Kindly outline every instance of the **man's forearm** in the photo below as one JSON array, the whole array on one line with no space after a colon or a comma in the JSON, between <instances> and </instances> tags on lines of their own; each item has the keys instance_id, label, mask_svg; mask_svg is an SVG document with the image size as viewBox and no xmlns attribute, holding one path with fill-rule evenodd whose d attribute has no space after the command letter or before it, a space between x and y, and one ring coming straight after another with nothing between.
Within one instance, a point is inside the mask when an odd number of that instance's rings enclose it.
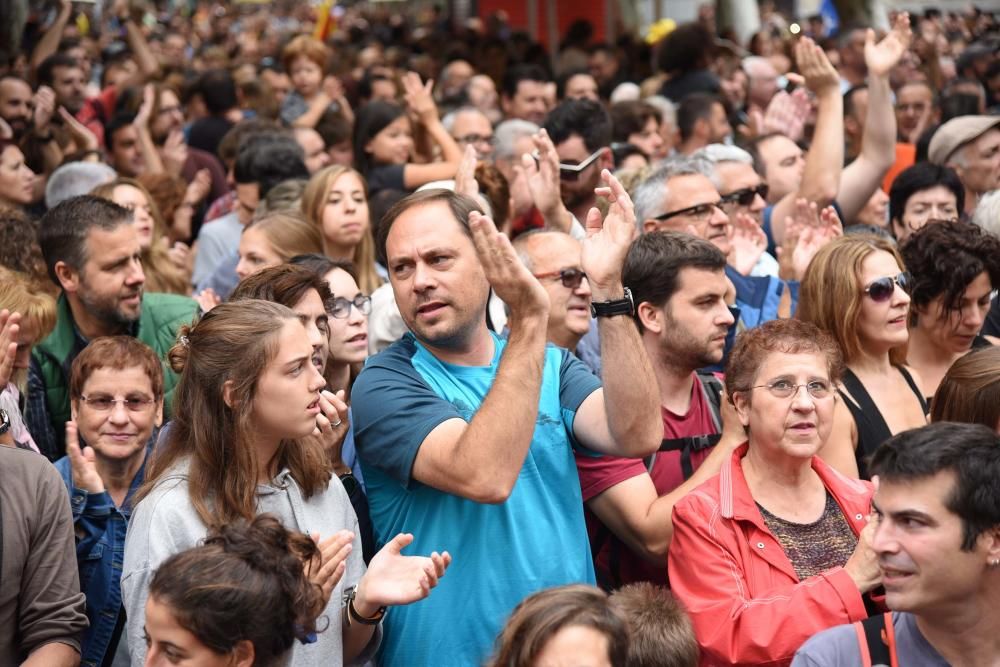
<instances>
[{"instance_id":1,"label":"man's forearm","mask_svg":"<svg viewBox=\"0 0 1000 667\"><path fill-rule=\"evenodd\" d=\"M895 156L896 120L891 98L891 90L887 76L869 76L868 88L869 100L865 126L860 153L880 167L887 169L893 164Z\"/></svg>"},{"instance_id":2,"label":"man's forearm","mask_svg":"<svg viewBox=\"0 0 1000 667\"><path fill-rule=\"evenodd\" d=\"M546 334L546 321L530 319L513 324L508 342L498 367L494 383L457 444L454 453L456 468L471 476L482 475L484 483L498 482L500 490L509 493L519 475L532 440L537 417L545 358Z\"/></svg>"},{"instance_id":3,"label":"man's forearm","mask_svg":"<svg viewBox=\"0 0 1000 667\"><path fill-rule=\"evenodd\" d=\"M602 380L607 421L611 437L625 455L644 456L654 451L662 438L662 423L660 414L658 385L649 360L634 322L629 317L618 316L598 318L601 344Z\"/></svg>"},{"instance_id":4,"label":"man's forearm","mask_svg":"<svg viewBox=\"0 0 1000 667\"><path fill-rule=\"evenodd\" d=\"M806 157L802 181L798 190L799 196L814 202L820 207L830 205L837 193L844 157L843 130L843 101L838 89L832 86L819 95L817 121L811 145Z\"/></svg>"},{"instance_id":5,"label":"man's forearm","mask_svg":"<svg viewBox=\"0 0 1000 667\"><path fill-rule=\"evenodd\" d=\"M80 662L80 654L75 647L55 640L40 647L31 652L27 659L22 663L22 667L77 667Z\"/></svg>"}]
</instances>

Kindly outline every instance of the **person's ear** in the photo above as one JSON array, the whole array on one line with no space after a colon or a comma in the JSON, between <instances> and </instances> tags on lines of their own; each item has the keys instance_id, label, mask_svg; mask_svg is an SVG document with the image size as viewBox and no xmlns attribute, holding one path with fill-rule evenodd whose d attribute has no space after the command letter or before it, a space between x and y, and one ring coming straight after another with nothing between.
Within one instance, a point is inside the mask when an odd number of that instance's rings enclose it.
<instances>
[{"instance_id":1,"label":"person's ear","mask_svg":"<svg viewBox=\"0 0 1000 667\"><path fill-rule=\"evenodd\" d=\"M54 267L54 272L60 287L67 293L76 293L79 289L81 278L80 272L65 262L61 261L57 261Z\"/></svg>"},{"instance_id":2,"label":"person's ear","mask_svg":"<svg viewBox=\"0 0 1000 667\"><path fill-rule=\"evenodd\" d=\"M663 311L649 302L644 301L639 304L637 308L637 314L644 330L648 331L654 334L660 334L663 330Z\"/></svg>"},{"instance_id":3,"label":"person's ear","mask_svg":"<svg viewBox=\"0 0 1000 667\"><path fill-rule=\"evenodd\" d=\"M1000 526L995 526L981 533L978 539L985 543L986 551L987 565L992 568L1000 568Z\"/></svg>"},{"instance_id":4,"label":"person's ear","mask_svg":"<svg viewBox=\"0 0 1000 667\"><path fill-rule=\"evenodd\" d=\"M750 405L747 392L739 391L733 393L731 396L732 402L741 423L746 429L749 425Z\"/></svg>"},{"instance_id":5,"label":"person's ear","mask_svg":"<svg viewBox=\"0 0 1000 667\"><path fill-rule=\"evenodd\" d=\"M250 640L244 639L237 642L233 648L231 653L233 660L233 667L253 667L255 660L255 651L253 643Z\"/></svg>"},{"instance_id":6,"label":"person's ear","mask_svg":"<svg viewBox=\"0 0 1000 667\"><path fill-rule=\"evenodd\" d=\"M645 219L642 224L644 233L648 233L653 232L658 230L659 226L658 221L651 219Z\"/></svg>"},{"instance_id":7,"label":"person's ear","mask_svg":"<svg viewBox=\"0 0 1000 667\"><path fill-rule=\"evenodd\" d=\"M160 427L163 422L163 399L162 397L156 400L156 409L154 417L154 422L156 427Z\"/></svg>"},{"instance_id":8,"label":"person's ear","mask_svg":"<svg viewBox=\"0 0 1000 667\"><path fill-rule=\"evenodd\" d=\"M230 409L234 409L235 400L233 396L234 384L233 380L226 380L223 385L222 392L223 390L223 399L225 403Z\"/></svg>"},{"instance_id":9,"label":"person's ear","mask_svg":"<svg viewBox=\"0 0 1000 667\"><path fill-rule=\"evenodd\" d=\"M710 134L710 129L708 119L699 119L695 121L692 133L692 135L700 139L707 139Z\"/></svg>"},{"instance_id":10,"label":"person's ear","mask_svg":"<svg viewBox=\"0 0 1000 667\"><path fill-rule=\"evenodd\" d=\"M614 172L614 160L611 148L605 147L598 159L600 169L607 169Z\"/></svg>"}]
</instances>

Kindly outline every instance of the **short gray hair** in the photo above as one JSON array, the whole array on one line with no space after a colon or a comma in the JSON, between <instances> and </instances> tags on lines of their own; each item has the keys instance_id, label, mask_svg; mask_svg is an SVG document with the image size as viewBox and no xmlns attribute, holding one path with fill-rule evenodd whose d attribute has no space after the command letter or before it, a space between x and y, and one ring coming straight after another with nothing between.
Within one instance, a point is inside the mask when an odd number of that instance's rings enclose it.
<instances>
[{"instance_id":1,"label":"short gray hair","mask_svg":"<svg viewBox=\"0 0 1000 667\"><path fill-rule=\"evenodd\" d=\"M987 232L995 236L1000 237L1000 189L989 191L981 197L975 210L972 217L973 222Z\"/></svg>"},{"instance_id":2,"label":"short gray hair","mask_svg":"<svg viewBox=\"0 0 1000 667\"><path fill-rule=\"evenodd\" d=\"M745 150L736 146L715 143L708 145L695 152L692 157L703 160L711 166L711 173L710 178L717 189L722 189L722 184L716 173L716 165L723 163L736 163L749 165L753 168L753 157Z\"/></svg>"},{"instance_id":3,"label":"short gray hair","mask_svg":"<svg viewBox=\"0 0 1000 667\"><path fill-rule=\"evenodd\" d=\"M530 271L534 271L534 264L533 259L528 250L528 246L532 245L532 239L546 235L557 235L567 237L571 239L574 238L566 233L559 230L538 228L519 234L514 240L512 245L517 255L526 268Z\"/></svg>"},{"instance_id":4,"label":"short gray hair","mask_svg":"<svg viewBox=\"0 0 1000 667\"><path fill-rule=\"evenodd\" d=\"M669 194L667 187L667 181L672 178L678 176L699 174L711 178L712 166L703 159L695 156L673 156L665 160L656 168L640 183L636 187L632 196L637 226L642 234L644 221L662 214Z\"/></svg>"},{"instance_id":5,"label":"short gray hair","mask_svg":"<svg viewBox=\"0 0 1000 667\"><path fill-rule=\"evenodd\" d=\"M447 113L441 120L442 125L449 134L452 132L455 123L458 117L459 116L465 113L475 113L486 117L481 110L472 106L464 106Z\"/></svg>"},{"instance_id":6,"label":"short gray hair","mask_svg":"<svg viewBox=\"0 0 1000 667\"><path fill-rule=\"evenodd\" d=\"M673 128L676 128L676 105L669 99L661 95L655 95L645 98L643 101L653 106L660 111L661 118L661 122Z\"/></svg>"},{"instance_id":7,"label":"short gray hair","mask_svg":"<svg viewBox=\"0 0 1000 667\"><path fill-rule=\"evenodd\" d=\"M508 160L516 157L514 147L517 140L525 136L530 136L535 134L540 130L539 126L531 122L520 119L512 119L504 121L497 125L494 131L496 146L494 155L496 160Z\"/></svg>"},{"instance_id":8,"label":"short gray hair","mask_svg":"<svg viewBox=\"0 0 1000 667\"><path fill-rule=\"evenodd\" d=\"M47 209L54 208L57 204L77 196L88 194L98 187L114 180L117 176L115 170L106 164L98 162L86 162L78 161L64 164L55 170L48 179L45 190L45 201Z\"/></svg>"}]
</instances>

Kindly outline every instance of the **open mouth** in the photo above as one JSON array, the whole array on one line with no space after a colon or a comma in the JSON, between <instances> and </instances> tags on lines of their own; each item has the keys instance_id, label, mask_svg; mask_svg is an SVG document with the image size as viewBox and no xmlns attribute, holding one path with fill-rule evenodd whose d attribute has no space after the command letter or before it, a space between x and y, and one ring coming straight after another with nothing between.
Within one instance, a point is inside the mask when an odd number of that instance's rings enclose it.
<instances>
[{"instance_id":1,"label":"open mouth","mask_svg":"<svg viewBox=\"0 0 1000 667\"><path fill-rule=\"evenodd\" d=\"M363 344L367 344L367 333L360 333L353 336L345 341L349 344L356 344L358 345Z\"/></svg>"},{"instance_id":2,"label":"open mouth","mask_svg":"<svg viewBox=\"0 0 1000 667\"><path fill-rule=\"evenodd\" d=\"M319 354L314 354L311 359L312 363L318 370L322 372L323 368L323 361Z\"/></svg>"},{"instance_id":3,"label":"open mouth","mask_svg":"<svg viewBox=\"0 0 1000 667\"><path fill-rule=\"evenodd\" d=\"M799 422L794 424L789 428L794 432L803 433L807 433L815 430L816 426L814 422Z\"/></svg>"},{"instance_id":4,"label":"open mouth","mask_svg":"<svg viewBox=\"0 0 1000 667\"><path fill-rule=\"evenodd\" d=\"M417 314L423 316L432 316L437 314L443 310L446 306L446 304L439 302L433 302L420 306L417 310Z\"/></svg>"},{"instance_id":5,"label":"open mouth","mask_svg":"<svg viewBox=\"0 0 1000 667\"><path fill-rule=\"evenodd\" d=\"M318 414L320 410L320 400L318 396L316 399L307 406L307 412L311 414Z\"/></svg>"},{"instance_id":6,"label":"open mouth","mask_svg":"<svg viewBox=\"0 0 1000 667\"><path fill-rule=\"evenodd\" d=\"M897 585L907 580L911 577L914 576L912 572L888 568L884 566L879 566L882 574L883 584L890 586Z\"/></svg>"}]
</instances>

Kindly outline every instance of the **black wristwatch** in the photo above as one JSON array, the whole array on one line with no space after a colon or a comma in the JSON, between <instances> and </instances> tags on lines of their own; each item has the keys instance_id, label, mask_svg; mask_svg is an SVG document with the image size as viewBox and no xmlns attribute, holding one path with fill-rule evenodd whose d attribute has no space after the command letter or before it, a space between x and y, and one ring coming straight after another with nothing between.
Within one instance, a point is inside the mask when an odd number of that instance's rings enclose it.
<instances>
[{"instance_id":1,"label":"black wristwatch","mask_svg":"<svg viewBox=\"0 0 1000 667\"><path fill-rule=\"evenodd\" d=\"M11 422L9 417L6 411L0 408L0 435L4 435L10 430L11 426Z\"/></svg>"},{"instance_id":2,"label":"black wristwatch","mask_svg":"<svg viewBox=\"0 0 1000 667\"><path fill-rule=\"evenodd\" d=\"M624 295L622 299L600 302L592 302L590 308L593 317L609 317L621 315L633 316L635 309L632 293L629 288L625 286L624 291Z\"/></svg>"}]
</instances>

